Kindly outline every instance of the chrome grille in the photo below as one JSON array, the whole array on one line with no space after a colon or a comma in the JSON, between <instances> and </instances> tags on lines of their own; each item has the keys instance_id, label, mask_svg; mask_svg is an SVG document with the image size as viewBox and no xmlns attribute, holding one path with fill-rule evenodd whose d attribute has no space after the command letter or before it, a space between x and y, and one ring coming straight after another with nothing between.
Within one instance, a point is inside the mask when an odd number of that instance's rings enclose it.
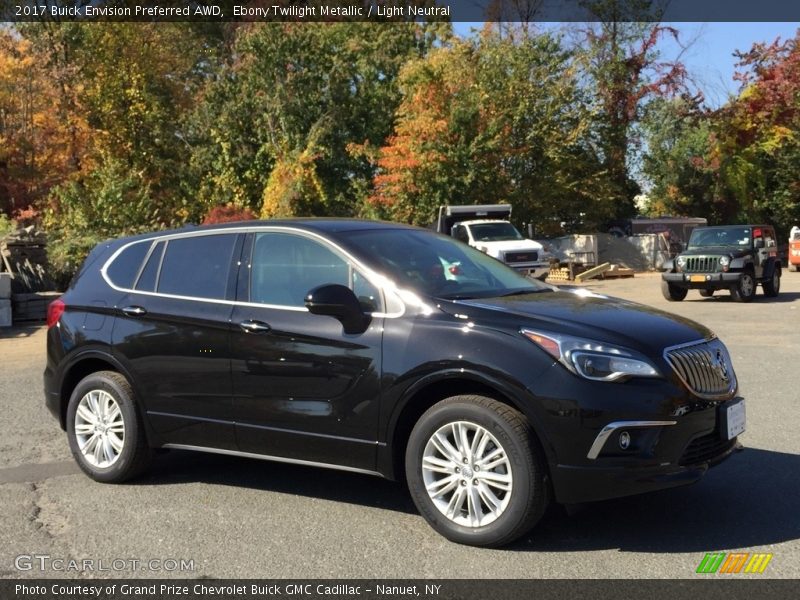
<instances>
[{"instance_id":1,"label":"chrome grille","mask_svg":"<svg viewBox=\"0 0 800 600\"><path fill-rule=\"evenodd\" d=\"M686 386L698 396L708 399L722 399L730 397L735 391L737 386L736 378L728 351L719 339L712 339L665 349L665 357L676 373Z\"/></svg>"},{"instance_id":2,"label":"chrome grille","mask_svg":"<svg viewBox=\"0 0 800 600\"><path fill-rule=\"evenodd\" d=\"M534 251L528 251L526 252L508 252L504 253L504 257L506 262L512 263L517 262L534 262L538 260L538 252Z\"/></svg>"},{"instance_id":3,"label":"chrome grille","mask_svg":"<svg viewBox=\"0 0 800 600\"><path fill-rule=\"evenodd\" d=\"M691 256L686 258L686 265L684 270L687 272L704 272L702 273L715 272L718 270L719 259L715 256Z\"/></svg>"}]
</instances>

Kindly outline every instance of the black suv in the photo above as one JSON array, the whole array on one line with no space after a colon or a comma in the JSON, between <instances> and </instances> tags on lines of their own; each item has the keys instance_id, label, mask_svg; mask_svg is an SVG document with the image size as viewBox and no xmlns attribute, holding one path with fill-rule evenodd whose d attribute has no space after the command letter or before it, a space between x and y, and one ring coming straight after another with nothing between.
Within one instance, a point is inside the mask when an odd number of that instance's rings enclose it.
<instances>
[{"instance_id":1,"label":"black suv","mask_svg":"<svg viewBox=\"0 0 800 600\"><path fill-rule=\"evenodd\" d=\"M765 295L769 297L777 297L780 289L781 266L774 229L766 225L734 225L736 226L705 227L693 229L686 250L665 265L666 272L662 273L662 293L668 301L683 301L690 289L698 289L702 297L710 297L718 290L729 290L734 300L741 302L749 302L755 297L757 285L761 285Z\"/></svg>"},{"instance_id":2,"label":"black suv","mask_svg":"<svg viewBox=\"0 0 800 600\"><path fill-rule=\"evenodd\" d=\"M447 236L398 224L333 219L253 222L157 233L103 243L93 250L67 292L49 307L45 385L47 405L65 430L76 462L94 480L119 483L143 472L155 447L196 450L340 469L406 481L419 511L437 531L454 541L485 546L503 545L524 534L539 520L552 498L565 504L603 499L692 483L734 450L746 416L728 351L712 332L697 323L647 307L578 290L568 292L524 277L498 261Z\"/></svg>"}]
</instances>

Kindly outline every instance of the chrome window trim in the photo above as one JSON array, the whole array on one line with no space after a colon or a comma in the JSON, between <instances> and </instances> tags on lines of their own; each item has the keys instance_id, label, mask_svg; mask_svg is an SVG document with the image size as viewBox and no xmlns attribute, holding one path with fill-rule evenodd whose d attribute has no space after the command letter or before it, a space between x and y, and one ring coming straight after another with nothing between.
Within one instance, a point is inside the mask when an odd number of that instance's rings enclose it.
<instances>
[{"instance_id":1,"label":"chrome window trim","mask_svg":"<svg viewBox=\"0 0 800 600\"><path fill-rule=\"evenodd\" d=\"M132 288L135 290L145 269L147 264L151 257L155 249L159 242L154 241L151 245L146 254L143 261L138 270L136 276L133 281Z\"/></svg>"},{"instance_id":2,"label":"chrome window trim","mask_svg":"<svg viewBox=\"0 0 800 600\"><path fill-rule=\"evenodd\" d=\"M196 451L240 457L307 466L311 466L377 476L383 478L383 475L375 471L342 465L276 456L201 446L168 443L162 446L164 448Z\"/></svg>"},{"instance_id":3,"label":"chrome window trim","mask_svg":"<svg viewBox=\"0 0 800 600\"><path fill-rule=\"evenodd\" d=\"M674 425L678 422L673 420L671 421L616 421L608 424L599 432L592 445L587 455L587 459L594 460L598 457L609 437L617 430L623 428L661 427Z\"/></svg>"},{"instance_id":4,"label":"chrome window trim","mask_svg":"<svg viewBox=\"0 0 800 600\"><path fill-rule=\"evenodd\" d=\"M268 232L297 234L317 241L328 247L354 265L363 273L366 279L384 295L384 303L387 309L390 302L389 297L401 308L393 312L374 312L369 314L377 318L397 318L406 313L406 306L398 294L383 283L378 282L382 277L340 246L320 234L295 227L268 225L258 226L232 227L209 230L198 230L170 233L133 241L123 245L109 257L100 270L102 277L111 288L119 292L140 294L148 296L168 298L234 306L242 306L301 312L309 312L305 307L298 307L237 301L170 294L158 292L149 292L121 287L113 283L107 273L108 268L124 250L136 244L151 243L151 250L159 241L165 241L166 245L162 253L162 263L168 249L168 240L211 235L259 233ZM160 269L157 282L160 278Z\"/></svg>"}]
</instances>

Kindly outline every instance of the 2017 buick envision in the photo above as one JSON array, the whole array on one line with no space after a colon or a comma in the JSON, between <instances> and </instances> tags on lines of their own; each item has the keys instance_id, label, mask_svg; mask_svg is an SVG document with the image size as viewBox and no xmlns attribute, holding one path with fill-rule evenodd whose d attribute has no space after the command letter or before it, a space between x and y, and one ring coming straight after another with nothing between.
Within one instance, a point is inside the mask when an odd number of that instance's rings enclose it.
<instances>
[{"instance_id":1,"label":"2017 buick envision","mask_svg":"<svg viewBox=\"0 0 800 600\"><path fill-rule=\"evenodd\" d=\"M154 448L181 448L335 468L406 481L418 510L435 529L452 541L483 546L502 546L527 532L540 518L549 502L574 503L622 496L696 482L711 466L733 453L746 416L728 351L712 332L697 323L649 307L581 291L565 291L525 278L492 258L449 237L409 226L356 220L312 219L241 223L156 233L102 243L92 251L66 293L50 306L45 383L47 405L65 429L73 455L82 469L96 481L121 482L143 472Z\"/></svg>"}]
</instances>

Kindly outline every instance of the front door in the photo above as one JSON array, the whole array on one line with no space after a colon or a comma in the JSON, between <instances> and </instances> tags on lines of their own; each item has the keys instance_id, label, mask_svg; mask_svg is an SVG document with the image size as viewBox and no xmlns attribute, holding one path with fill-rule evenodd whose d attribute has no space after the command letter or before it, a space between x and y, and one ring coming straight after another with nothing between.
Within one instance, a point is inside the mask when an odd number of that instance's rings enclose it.
<instances>
[{"instance_id":1,"label":"front door","mask_svg":"<svg viewBox=\"0 0 800 600\"><path fill-rule=\"evenodd\" d=\"M375 470L380 393L382 317L374 316L367 330L360 334L345 334L339 321L331 317L310 314L304 306L304 298L310 289L329 283L348 285L358 295L366 312L378 312L383 302L380 293L343 254L323 240L304 233L273 230L251 234L247 242L239 284L239 299L232 315L232 365L237 440L241 451L319 463L344 465L356 469Z\"/></svg>"}]
</instances>

